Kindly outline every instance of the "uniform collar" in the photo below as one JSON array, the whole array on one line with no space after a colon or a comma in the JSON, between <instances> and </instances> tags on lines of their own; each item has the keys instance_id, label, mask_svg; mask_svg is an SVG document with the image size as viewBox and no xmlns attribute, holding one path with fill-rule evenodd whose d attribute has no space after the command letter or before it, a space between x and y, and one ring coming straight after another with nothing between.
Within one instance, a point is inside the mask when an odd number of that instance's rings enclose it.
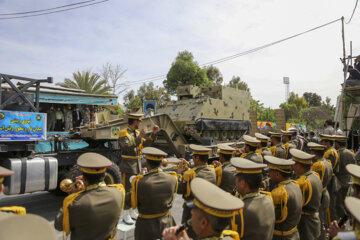
<instances>
[{"instance_id":1,"label":"uniform collar","mask_svg":"<svg viewBox=\"0 0 360 240\"><path fill-rule=\"evenodd\" d=\"M258 190L257 192L253 192L245 194L245 195L239 198L242 200L244 200L248 198L252 198L257 196L261 194L260 193Z\"/></svg>"},{"instance_id":2,"label":"uniform collar","mask_svg":"<svg viewBox=\"0 0 360 240\"><path fill-rule=\"evenodd\" d=\"M86 187L86 191L92 190L93 189L97 189L97 188L106 186L106 184L103 180L102 182L100 182L97 184L90 185Z\"/></svg>"},{"instance_id":3,"label":"uniform collar","mask_svg":"<svg viewBox=\"0 0 360 240\"><path fill-rule=\"evenodd\" d=\"M163 170L159 167L157 168L151 169L147 174L158 172L162 172Z\"/></svg>"}]
</instances>

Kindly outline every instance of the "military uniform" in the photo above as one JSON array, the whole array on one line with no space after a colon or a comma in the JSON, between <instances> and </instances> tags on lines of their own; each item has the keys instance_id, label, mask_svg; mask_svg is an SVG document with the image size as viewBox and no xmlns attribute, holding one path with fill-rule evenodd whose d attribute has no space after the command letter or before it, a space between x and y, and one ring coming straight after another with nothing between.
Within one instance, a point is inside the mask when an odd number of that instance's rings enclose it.
<instances>
[{"instance_id":1,"label":"military uniform","mask_svg":"<svg viewBox=\"0 0 360 240\"><path fill-rule=\"evenodd\" d=\"M232 219L232 230L239 231L240 239L259 240L270 240L273 236L275 221L275 211L270 192L255 191L245 194L239 198L244 202L244 209L237 212ZM231 163L236 169L236 174L262 174L262 169L266 167L266 164L259 164L243 158L232 158Z\"/></svg>"},{"instance_id":2,"label":"military uniform","mask_svg":"<svg viewBox=\"0 0 360 240\"><path fill-rule=\"evenodd\" d=\"M275 227L274 231L273 240L296 240L300 239L297 227L301 217L302 205L302 195L301 191L299 187L293 180L287 179L276 184L274 189L271 192L272 199L275 207ZM289 174L290 177L291 171L291 167L294 163L292 160L282 159L270 156L265 156L265 160L268 162L268 166L270 170L283 172Z\"/></svg>"},{"instance_id":3,"label":"military uniform","mask_svg":"<svg viewBox=\"0 0 360 240\"><path fill-rule=\"evenodd\" d=\"M317 175L311 170L301 175L300 175L296 182L299 186L302 192L303 196L303 203L301 217L300 221L298 225L298 230L300 235L300 239L313 240L320 236L320 226L319 209L321 204L322 188L323 190L322 183L318 175ZM299 163L311 165L314 155L308 154L302 151L295 149L291 149L290 152L294 161Z\"/></svg>"},{"instance_id":4,"label":"military uniform","mask_svg":"<svg viewBox=\"0 0 360 240\"><path fill-rule=\"evenodd\" d=\"M160 239L164 229L175 225L175 221L170 212L175 196L177 189L177 174L174 172L169 173L165 171L164 173L160 167L149 170L148 174L136 176L132 181L132 185L131 202L132 208L138 208L139 214L135 227L135 239L147 240ZM167 155L166 153L158 149L149 147L143 149L143 152L147 160L158 161L162 161L163 157Z\"/></svg>"},{"instance_id":5,"label":"military uniform","mask_svg":"<svg viewBox=\"0 0 360 240\"><path fill-rule=\"evenodd\" d=\"M125 198L125 192L123 186L120 184L116 184L107 186L103 181L86 187L86 190L77 192L70 195L64 199L62 211L60 211L55 220L55 228L60 231L64 231L67 236L71 233L71 240L91 239L95 240L114 239L117 229L117 225L122 211ZM97 174L104 173L107 167L111 166L112 162L100 154L92 153L83 153L78 159L77 163L83 172L89 174Z\"/></svg>"},{"instance_id":6,"label":"military uniform","mask_svg":"<svg viewBox=\"0 0 360 240\"><path fill-rule=\"evenodd\" d=\"M328 229L330 223L329 222L329 216L330 218L328 211L330 203L330 196L327 187L331 180L332 176L332 168L329 162L327 161L322 157L314 161L312 166L312 170L318 174L322 183L323 190L322 191L321 203L319 211L319 215L321 223L321 233L319 239L325 239L326 230ZM325 149L326 148L322 145L311 142L308 145L308 146L310 150L317 150L324 151Z\"/></svg>"},{"instance_id":7,"label":"military uniform","mask_svg":"<svg viewBox=\"0 0 360 240\"><path fill-rule=\"evenodd\" d=\"M235 167L233 167L230 163L230 161L224 161L226 162L222 162L222 165L215 168L216 178L216 185L225 191L230 193L233 194L235 193L234 188L235 190L235 175L234 177L235 171ZM230 147L226 145L218 145L218 150L219 154L223 154L230 157L227 158L231 158L232 155L235 151L235 149Z\"/></svg>"},{"instance_id":8,"label":"military uniform","mask_svg":"<svg viewBox=\"0 0 360 240\"><path fill-rule=\"evenodd\" d=\"M291 158L290 149L297 149L297 146L295 141L293 140L291 140L287 142L283 144L283 146L286 152L285 157L285 159L289 159ZM283 136L287 136L291 139L291 138L293 134L293 132L291 131L285 131L281 130Z\"/></svg>"},{"instance_id":9,"label":"military uniform","mask_svg":"<svg viewBox=\"0 0 360 240\"><path fill-rule=\"evenodd\" d=\"M89 122L90 122L90 109L89 111L88 107L84 107L86 108L83 108L82 112L83 120L84 125Z\"/></svg>"},{"instance_id":10,"label":"military uniform","mask_svg":"<svg viewBox=\"0 0 360 240\"><path fill-rule=\"evenodd\" d=\"M269 132L271 136L271 138L273 138L277 139L280 143L276 144L269 148L269 149L274 157L281 158L285 158L286 156L286 151L282 144L281 143L281 133Z\"/></svg>"},{"instance_id":11,"label":"military uniform","mask_svg":"<svg viewBox=\"0 0 360 240\"><path fill-rule=\"evenodd\" d=\"M256 139L260 141L262 145L256 151L256 153L260 154L264 158L265 155L267 155L271 156L272 154L272 153L268 148L267 146L270 138L260 133L255 133L255 135ZM266 145L266 146L263 146L263 144Z\"/></svg>"},{"instance_id":12,"label":"military uniform","mask_svg":"<svg viewBox=\"0 0 360 240\"><path fill-rule=\"evenodd\" d=\"M71 109L70 108L66 110L65 113L65 118L64 116L65 122L65 131L68 131L72 129L73 127L73 114Z\"/></svg>"},{"instance_id":13,"label":"military uniform","mask_svg":"<svg viewBox=\"0 0 360 240\"><path fill-rule=\"evenodd\" d=\"M55 130L56 118L56 113L54 109L50 109L47 114L47 131L53 131Z\"/></svg>"},{"instance_id":14,"label":"military uniform","mask_svg":"<svg viewBox=\"0 0 360 240\"><path fill-rule=\"evenodd\" d=\"M261 155L253 151L252 151L245 153L241 154L241 156L239 157L244 158L250 160L256 163L262 163L263 161L263 159ZM247 135L244 135L243 137L245 141L245 144L253 147L257 147L260 142L257 139Z\"/></svg>"},{"instance_id":15,"label":"military uniform","mask_svg":"<svg viewBox=\"0 0 360 240\"><path fill-rule=\"evenodd\" d=\"M350 176L345 169L346 165L351 164L355 164L355 158L354 153L344 147L339 147L341 148L337 150L338 152L339 159L338 164L339 166L339 170L336 176L339 181L340 187L339 191L337 193L337 199L336 203L337 211L337 215L342 218L345 214L344 204L344 200L348 191L349 184L350 180ZM347 140L346 136L336 136L335 141L338 142L346 142Z\"/></svg>"}]
</instances>

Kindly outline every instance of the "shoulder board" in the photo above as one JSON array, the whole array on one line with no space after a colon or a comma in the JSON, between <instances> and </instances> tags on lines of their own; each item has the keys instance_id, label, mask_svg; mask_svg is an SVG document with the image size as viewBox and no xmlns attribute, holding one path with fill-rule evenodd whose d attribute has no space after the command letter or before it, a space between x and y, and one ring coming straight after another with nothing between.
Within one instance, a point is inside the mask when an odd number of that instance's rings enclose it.
<instances>
[{"instance_id":1,"label":"shoulder board","mask_svg":"<svg viewBox=\"0 0 360 240\"><path fill-rule=\"evenodd\" d=\"M127 129L125 128L121 130L120 129L118 136L120 138L124 137L128 135Z\"/></svg>"}]
</instances>

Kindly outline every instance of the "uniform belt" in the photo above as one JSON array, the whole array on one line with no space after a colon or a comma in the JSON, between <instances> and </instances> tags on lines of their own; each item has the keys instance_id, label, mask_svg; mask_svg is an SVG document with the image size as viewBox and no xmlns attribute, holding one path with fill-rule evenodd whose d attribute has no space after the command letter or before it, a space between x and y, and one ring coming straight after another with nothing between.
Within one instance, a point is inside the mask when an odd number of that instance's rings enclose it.
<instances>
[{"instance_id":1,"label":"uniform belt","mask_svg":"<svg viewBox=\"0 0 360 240\"><path fill-rule=\"evenodd\" d=\"M166 211L161 213L153 214L143 214L139 213L138 217L146 219L151 219L161 217L167 215L169 212L169 210Z\"/></svg>"},{"instance_id":2,"label":"uniform belt","mask_svg":"<svg viewBox=\"0 0 360 240\"><path fill-rule=\"evenodd\" d=\"M303 211L302 210L301 215L312 215L316 213L317 212L313 212Z\"/></svg>"},{"instance_id":3,"label":"uniform belt","mask_svg":"<svg viewBox=\"0 0 360 240\"><path fill-rule=\"evenodd\" d=\"M135 156L125 155L121 155L122 158L135 159L137 160L141 157L139 156Z\"/></svg>"},{"instance_id":4,"label":"uniform belt","mask_svg":"<svg viewBox=\"0 0 360 240\"><path fill-rule=\"evenodd\" d=\"M286 231L282 231L274 229L274 233L273 234L277 236L288 236L292 234L297 230L297 226L296 226L290 230Z\"/></svg>"}]
</instances>

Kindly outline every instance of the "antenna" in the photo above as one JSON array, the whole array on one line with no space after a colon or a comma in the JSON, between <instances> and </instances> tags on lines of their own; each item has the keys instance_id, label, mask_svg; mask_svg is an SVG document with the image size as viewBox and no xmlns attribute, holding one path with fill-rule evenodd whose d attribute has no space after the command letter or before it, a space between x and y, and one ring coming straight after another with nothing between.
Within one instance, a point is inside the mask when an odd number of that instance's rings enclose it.
<instances>
[{"instance_id":1,"label":"antenna","mask_svg":"<svg viewBox=\"0 0 360 240\"><path fill-rule=\"evenodd\" d=\"M287 103L289 96L289 86L290 82L289 77L283 77L283 84L285 84L285 100Z\"/></svg>"}]
</instances>

